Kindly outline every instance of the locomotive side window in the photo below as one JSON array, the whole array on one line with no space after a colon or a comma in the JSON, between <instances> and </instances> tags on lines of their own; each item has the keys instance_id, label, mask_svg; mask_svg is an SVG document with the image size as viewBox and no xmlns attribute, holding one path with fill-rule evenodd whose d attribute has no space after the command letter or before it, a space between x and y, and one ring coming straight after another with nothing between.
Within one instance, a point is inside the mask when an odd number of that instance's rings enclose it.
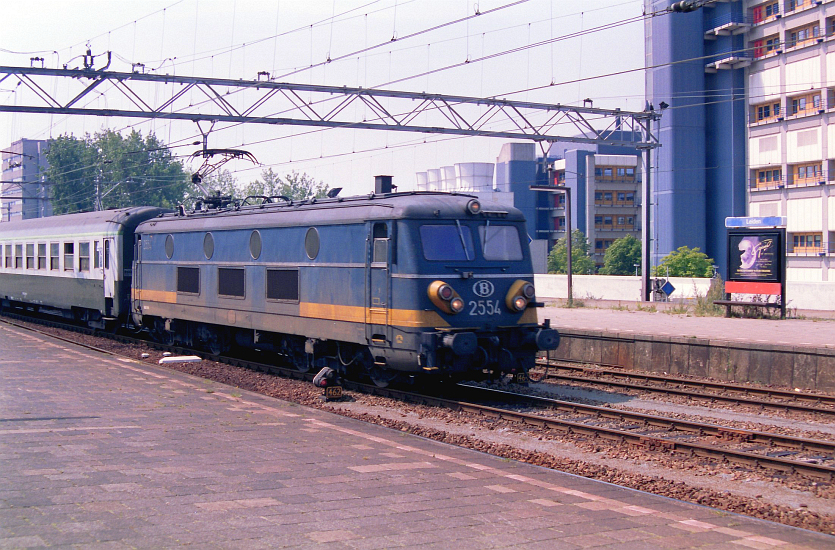
<instances>
[{"instance_id":1,"label":"locomotive side window","mask_svg":"<svg viewBox=\"0 0 835 550\"><path fill-rule=\"evenodd\" d=\"M35 269L35 245L32 243L26 243L26 269Z\"/></svg>"},{"instance_id":2,"label":"locomotive side window","mask_svg":"<svg viewBox=\"0 0 835 550\"><path fill-rule=\"evenodd\" d=\"M15 269L23 269L23 244L15 244Z\"/></svg>"},{"instance_id":3,"label":"locomotive side window","mask_svg":"<svg viewBox=\"0 0 835 550\"><path fill-rule=\"evenodd\" d=\"M8 244L6 245L5 246L5 267L7 268L11 268L12 266L12 245Z\"/></svg>"},{"instance_id":4,"label":"locomotive side window","mask_svg":"<svg viewBox=\"0 0 835 550\"><path fill-rule=\"evenodd\" d=\"M320 240L318 230L312 227L307 230L305 238L305 250L308 258L312 260L316 258L318 255L320 244Z\"/></svg>"},{"instance_id":5,"label":"locomotive side window","mask_svg":"<svg viewBox=\"0 0 835 550\"><path fill-rule=\"evenodd\" d=\"M90 242L80 242L79 245L79 271L90 271Z\"/></svg>"},{"instance_id":6,"label":"locomotive side window","mask_svg":"<svg viewBox=\"0 0 835 550\"><path fill-rule=\"evenodd\" d=\"M468 226L454 225L421 225L420 230L424 259L438 261L468 261L475 258L472 234Z\"/></svg>"},{"instance_id":7,"label":"locomotive side window","mask_svg":"<svg viewBox=\"0 0 835 550\"><path fill-rule=\"evenodd\" d=\"M250 235L249 245L251 257L255 260L259 259L262 249L262 242L261 235L259 231L255 230Z\"/></svg>"},{"instance_id":8,"label":"locomotive side window","mask_svg":"<svg viewBox=\"0 0 835 550\"><path fill-rule=\"evenodd\" d=\"M74 267L74 243L64 243L64 271L73 271Z\"/></svg>"},{"instance_id":9,"label":"locomotive side window","mask_svg":"<svg viewBox=\"0 0 835 550\"><path fill-rule=\"evenodd\" d=\"M165 245L165 253L167 258L170 259L173 257L174 251L174 240L173 235L170 234L166 236Z\"/></svg>"},{"instance_id":10,"label":"locomotive side window","mask_svg":"<svg viewBox=\"0 0 835 550\"><path fill-rule=\"evenodd\" d=\"M200 294L200 285L199 268L193 267L177 267L177 291L183 293L196 294Z\"/></svg>"},{"instance_id":11,"label":"locomotive side window","mask_svg":"<svg viewBox=\"0 0 835 550\"><path fill-rule=\"evenodd\" d=\"M37 269L46 269L46 250L47 246L46 243L40 243L36 246L38 247L37 264Z\"/></svg>"},{"instance_id":12,"label":"locomotive side window","mask_svg":"<svg viewBox=\"0 0 835 550\"><path fill-rule=\"evenodd\" d=\"M60 261L60 243L50 243L50 270L58 270Z\"/></svg>"},{"instance_id":13,"label":"locomotive side window","mask_svg":"<svg viewBox=\"0 0 835 550\"><path fill-rule=\"evenodd\" d=\"M512 226L488 225L480 226L478 228L483 250L483 255L486 260L515 261L523 259L523 255L517 227Z\"/></svg>"},{"instance_id":14,"label":"locomotive side window","mask_svg":"<svg viewBox=\"0 0 835 550\"><path fill-rule=\"evenodd\" d=\"M299 301L299 273L298 269L267 269L267 285L266 292L268 300Z\"/></svg>"},{"instance_id":15,"label":"locomotive side window","mask_svg":"<svg viewBox=\"0 0 835 550\"><path fill-rule=\"evenodd\" d=\"M218 268L218 295L229 297L243 298L245 295L245 270L242 268Z\"/></svg>"},{"instance_id":16,"label":"locomotive side window","mask_svg":"<svg viewBox=\"0 0 835 550\"><path fill-rule=\"evenodd\" d=\"M213 255L214 249L214 241L212 233L206 233L204 237L203 246L204 254L207 259L211 259Z\"/></svg>"}]
</instances>

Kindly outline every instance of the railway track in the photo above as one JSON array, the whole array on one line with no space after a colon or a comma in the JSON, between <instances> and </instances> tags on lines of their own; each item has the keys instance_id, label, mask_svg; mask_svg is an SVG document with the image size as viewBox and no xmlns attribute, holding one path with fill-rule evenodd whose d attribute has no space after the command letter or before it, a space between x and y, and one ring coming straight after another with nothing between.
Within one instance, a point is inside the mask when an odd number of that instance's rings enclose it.
<instances>
[{"instance_id":1,"label":"railway track","mask_svg":"<svg viewBox=\"0 0 835 550\"><path fill-rule=\"evenodd\" d=\"M394 388L384 388L346 380L343 385L348 390L392 398L405 402L445 408L518 423L568 434L577 434L644 449L724 461L752 468L767 468L787 473L793 473L830 482L835 479L835 446L833 442L739 429L540 397L463 384L455 387L455 398L416 393ZM293 368L261 363L248 358L218 356L202 351L161 344L134 337L102 334L96 331L46 320L48 326L99 336L105 336L124 343L148 345L160 350L198 355L206 359L300 380L312 380L314 373L301 372ZM541 407L603 420L631 424L628 429L605 426L586 421L552 417L483 404L496 401L508 404ZM685 440L681 437L645 433L647 428L671 431L773 449L780 446L780 451L760 453ZM32 322L32 318L4 313L4 322L54 338L112 355L116 353L9 321L8 317ZM787 456L802 453L823 453L827 456L794 460Z\"/></svg>"},{"instance_id":2,"label":"railway track","mask_svg":"<svg viewBox=\"0 0 835 550\"><path fill-rule=\"evenodd\" d=\"M543 379L573 383L596 385L610 388L625 389L680 396L695 400L749 405L765 410L792 412L813 413L835 417L835 396L771 388L753 387L735 384L696 380L623 370L600 368L590 368L577 365L540 361L537 365ZM562 374L554 370L578 372L583 375ZM713 390L708 392L702 390Z\"/></svg>"}]
</instances>

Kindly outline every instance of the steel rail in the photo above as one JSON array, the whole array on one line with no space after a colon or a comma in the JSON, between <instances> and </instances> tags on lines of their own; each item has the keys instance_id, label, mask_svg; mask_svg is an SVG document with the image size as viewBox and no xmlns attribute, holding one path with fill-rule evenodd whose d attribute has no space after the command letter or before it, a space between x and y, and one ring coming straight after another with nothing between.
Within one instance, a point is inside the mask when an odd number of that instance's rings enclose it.
<instances>
[{"instance_id":1,"label":"steel rail","mask_svg":"<svg viewBox=\"0 0 835 550\"><path fill-rule=\"evenodd\" d=\"M614 388L630 389L640 391L680 396L708 401L750 405L759 407L763 409L769 409L810 413L815 413L835 416L835 409L815 406L798 403L785 403L728 395L721 395L676 388L654 386L611 380L603 380L591 378L552 373L548 373L544 375L548 379L579 383L583 383Z\"/></svg>"},{"instance_id":2,"label":"steel rail","mask_svg":"<svg viewBox=\"0 0 835 550\"><path fill-rule=\"evenodd\" d=\"M660 450L729 461L751 467L765 467L784 472L796 473L830 481L835 480L835 467L746 452L724 449L715 446L645 435L618 429L591 425L578 422L507 410L471 402L415 393L391 388L383 388L345 380L344 387L351 390L394 398L407 402L437 406L559 431L563 433L597 437L651 450ZM742 437L744 441L764 441L747 439L748 434L774 436L787 442L786 446L808 450L819 450L814 445L829 448L835 447L833 443L723 427L606 408L459 384L456 389L505 399L510 398L517 401L537 402L557 409L596 415L603 418L628 419L659 427L685 430L702 434L712 431L711 435L728 439L737 439ZM82 333L111 338L125 343L142 344L179 353L186 352L208 359L253 370L269 372L296 379L312 380L313 373L304 373L295 369L260 363L246 359L218 356L202 351L173 346L121 335L103 334L92 329L41 319L35 319L3 310L2 315ZM108 355L121 356L117 353L2 319L5 323Z\"/></svg>"}]
</instances>

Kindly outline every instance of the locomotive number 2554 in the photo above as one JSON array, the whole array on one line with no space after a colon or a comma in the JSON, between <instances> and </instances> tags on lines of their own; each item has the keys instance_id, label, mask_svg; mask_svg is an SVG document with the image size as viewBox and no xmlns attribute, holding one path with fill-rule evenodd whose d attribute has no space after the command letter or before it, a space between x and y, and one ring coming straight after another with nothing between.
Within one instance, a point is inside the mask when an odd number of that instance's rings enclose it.
<instances>
[{"instance_id":1,"label":"locomotive number 2554","mask_svg":"<svg viewBox=\"0 0 835 550\"><path fill-rule=\"evenodd\" d=\"M500 313L499 302L498 300L475 300L469 302L470 309L469 311L469 315L494 315Z\"/></svg>"}]
</instances>

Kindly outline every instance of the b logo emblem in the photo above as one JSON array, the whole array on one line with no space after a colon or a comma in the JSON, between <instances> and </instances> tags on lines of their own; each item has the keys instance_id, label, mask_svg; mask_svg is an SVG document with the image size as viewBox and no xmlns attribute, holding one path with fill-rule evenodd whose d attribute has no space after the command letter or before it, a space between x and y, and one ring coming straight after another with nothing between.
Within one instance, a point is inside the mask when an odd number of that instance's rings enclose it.
<instances>
[{"instance_id":1,"label":"b logo emblem","mask_svg":"<svg viewBox=\"0 0 835 550\"><path fill-rule=\"evenodd\" d=\"M474 283L473 292L478 296L484 298L491 296L494 292L494 287L492 283L488 280L480 280Z\"/></svg>"}]
</instances>

